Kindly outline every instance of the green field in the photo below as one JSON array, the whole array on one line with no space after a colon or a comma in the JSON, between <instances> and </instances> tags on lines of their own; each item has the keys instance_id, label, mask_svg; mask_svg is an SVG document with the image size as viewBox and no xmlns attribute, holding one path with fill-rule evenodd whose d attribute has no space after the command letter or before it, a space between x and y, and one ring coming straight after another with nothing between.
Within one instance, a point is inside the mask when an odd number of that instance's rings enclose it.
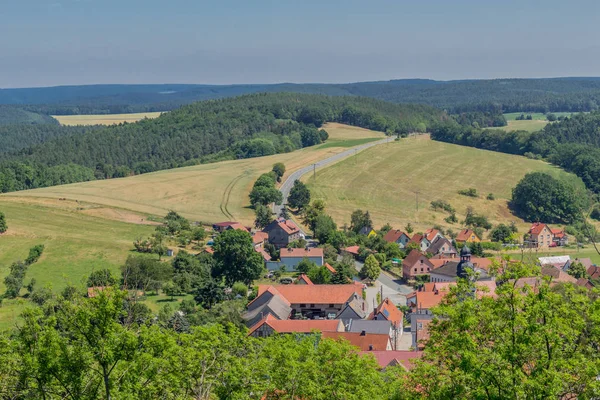
<instances>
[{"instance_id":1,"label":"green field","mask_svg":"<svg viewBox=\"0 0 600 400\"><path fill-rule=\"evenodd\" d=\"M507 126L500 128L506 131L523 130L527 131L532 132L538 131L544 128L549 122L547 119L546 114L540 113L534 113L518 112L516 113L508 113L504 114L508 124ZM556 112L551 114L553 114L557 117L566 116L570 116L574 114L570 112ZM522 114L527 115L532 115L532 120L517 120L515 119Z\"/></svg>"},{"instance_id":2,"label":"green field","mask_svg":"<svg viewBox=\"0 0 600 400\"><path fill-rule=\"evenodd\" d=\"M112 125L127 122L129 123L136 122L145 118L151 119L156 118L162 114L161 112L150 112L148 113L115 114L91 115L78 115L52 116L62 125L74 126L75 125Z\"/></svg>"},{"instance_id":3,"label":"green field","mask_svg":"<svg viewBox=\"0 0 600 400\"><path fill-rule=\"evenodd\" d=\"M295 170L356 145L385 137L382 133L338 124L327 124L325 127L331 138L323 145L306 148L290 153L257 158L221 162L161 171L124 178L87 182L25 191L4 195L19 198L64 198L144 213L163 216L170 210L174 210L195 221L214 222L234 219L250 225L254 219L254 211L248 207L248 195L257 177L261 174L269 171L275 162L283 162L287 169L285 177Z\"/></svg>"},{"instance_id":4,"label":"green field","mask_svg":"<svg viewBox=\"0 0 600 400\"><path fill-rule=\"evenodd\" d=\"M476 212L483 213L494 223L515 220L523 230L529 226L510 214L507 203L513 187L529 171L546 171L555 175L567 175L567 173L547 163L522 157L433 141L426 136L414 137L369 149L337 164L317 171L316 182L311 175L305 178L314 197L325 200L327 211L340 226L345 223L349 224L351 212L356 209L369 210L376 226L380 227L387 222L396 228L403 228L409 221L418 229L424 229L437 224L456 230L461 228L460 224L451 225L443 221L447 214L431 210L429 202L439 199L449 201L456 209L459 220L463 219L467 206L473 207ZM479 199L458 195L457 190L475 187L480 195ZM493 193L497 200L486 200L487 193ZM578 178L569 174L573 181L583 184ZM419 211L415 210L418 197Z\"/></svg>"}]
</instances>

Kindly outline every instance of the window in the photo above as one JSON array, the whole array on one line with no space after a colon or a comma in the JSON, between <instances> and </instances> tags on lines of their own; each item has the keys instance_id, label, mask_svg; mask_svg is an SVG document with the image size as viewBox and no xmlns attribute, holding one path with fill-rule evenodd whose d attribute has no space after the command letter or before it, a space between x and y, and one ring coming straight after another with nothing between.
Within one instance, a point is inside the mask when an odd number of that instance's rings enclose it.
<instances>
[{"instance_id":1,"label":"window","mask_svg":"<svg viewBox=\"0 0 600 400\"><path fill-rule=\"evenodd\" d=\"M329 304L329 308L334 308L334 304Z\"/></svg>"},{"instance_id":2,"label":"window","mask_svg":"<svg viewBox=\"0 0 600 400\"><path fill-rule=\"evenodd\" d=\"M313 308L315 307L315 304L311 304L310 307Z\"/></svg>"},{"instance_id":3,"label":"window","mask_svg":"<svg viewBox=\"0 0 600 400\"><path fill-rule=\"evenodd\" d=\"M417 272L417 268L414 268L414 272L416 273Z\"/></svg>"},{"instance_id":4,"label":"window","mask_svg":"<svg viewBox=\"0 0 600 400\"><path fill-rule=\"evenodd\" d=\"M423 264L423 260L421 258L420 263Z\"/></svg>"},{"instance_id":5,"label":"window","mask_svg":"<svg viewBox=\"0 0 600 400\"><path fill-rule=\"evenodd\" d=\"M421 268L420 271L423 272L423 268Z\"/></svg>"},{"instance_id":6,"label":"window","mask_svg":"<svg viewBox=\"0 0 600 400\"><path fill-rule=\"evenodd\" d=\"M306 307L306 304L300 304L300 306L301 308Z\"/></svg>"}]
</instances>

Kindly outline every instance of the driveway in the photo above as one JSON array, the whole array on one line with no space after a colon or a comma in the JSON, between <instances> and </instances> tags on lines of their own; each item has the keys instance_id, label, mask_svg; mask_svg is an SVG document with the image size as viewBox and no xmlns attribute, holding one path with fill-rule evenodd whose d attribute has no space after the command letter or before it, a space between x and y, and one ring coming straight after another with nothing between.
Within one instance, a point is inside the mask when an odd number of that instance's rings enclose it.
<instances>
[{"instance_id":1,"label":"driveway","mask_svg":"<svg viewBox=\"0 0 600 400\"><path fill-rule=\"evenodd\" d=\"M377 290L381 291L380 287L383 287L383 298L389 297L395 305L406 305L406 295L414 291L412 287L402 283L401 281L396 279L384 271L382 271L376 282ZM357 271L361 270L363 263L359 261L355 261L355 267ZM372 302L367 304L370 306Z\"/></svg>"},{"instance_id":2,"label":"driveway","mask_svg":"<svg viewBox=\"0 0 600 400\"><path fill-rule=\"evenodd\" d=\"M281 205L275 205L273 211L279 217L283 204L286 204L291 189L295 181L299 179L304 175L313 172L313 168L320 168L338 161L346 157L353 155L357 152L377 145L386 143L393 138L387 137L383 139L353 147L322 160L310 165L295 171L289 176L281 186L279 190L280 190L283 196L283 200Z\"/></svg>"}]
</instances>

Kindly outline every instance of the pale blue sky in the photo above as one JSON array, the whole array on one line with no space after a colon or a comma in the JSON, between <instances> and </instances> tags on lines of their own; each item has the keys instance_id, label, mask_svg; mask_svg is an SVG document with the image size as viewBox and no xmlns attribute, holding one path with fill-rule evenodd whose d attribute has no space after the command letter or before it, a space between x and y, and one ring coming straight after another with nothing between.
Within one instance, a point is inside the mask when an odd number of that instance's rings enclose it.
<instances>
[{"instance_id":1,"label":"pale blue sky","mask_svg":"<svg viewBox=\"0 0 600 400\"><path fill-rule=\"evenodd\" d=\"M343 82L405 78L459 79L474 78L575 76L600 76L600 3L596 0L546 1L520 0L281 0L277 1L249 0L0 0L0 87L13 87L100 83L216 83Z\"/></svg>"}]
</instances>

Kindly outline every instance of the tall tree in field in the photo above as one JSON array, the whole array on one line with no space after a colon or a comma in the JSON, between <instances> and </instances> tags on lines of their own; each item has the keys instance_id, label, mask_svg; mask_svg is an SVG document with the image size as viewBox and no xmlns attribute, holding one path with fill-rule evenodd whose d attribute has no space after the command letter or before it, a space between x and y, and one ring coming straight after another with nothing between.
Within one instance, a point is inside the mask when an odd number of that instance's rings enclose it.
<instances>
[{"instance_id":1,"label":"tall tree in field","mask_svg":"<svg viewBox=\"0 0 600 400\"><path fill-rule=\"evenodd\" d=\"M6 221L6 219L4 213L0 212L0 234L6 232L8 228Z\"/></svg>"},{"instance_id":2,"label":"tall tree in field","mask_svg":"<svg viewBox=\"0 0 600 400\"><path fill-rule=\"evenodd\" d=\"M293 208L298 209L302 209L310 204L310 192L306 185L302 181L296 180L290 192L288 199L288 205Z\"/></svg>"},{"instance_id":3,"label":"tall tree in field","mask_svg":"<svg viewBox=\"0 0 600 400\"><path fill-rule=\"evenodd\" d=\"M216 262L212 272L214 277L223 277L227 285L232 285L236 282L240 281L250 286L254 280L258 279L263 271L264 267L262 256L254 248L251 235L246 231L230 229L223 232L216 238L213 246L214 252L213 256Z\"/></svg>"}]
</instances>

